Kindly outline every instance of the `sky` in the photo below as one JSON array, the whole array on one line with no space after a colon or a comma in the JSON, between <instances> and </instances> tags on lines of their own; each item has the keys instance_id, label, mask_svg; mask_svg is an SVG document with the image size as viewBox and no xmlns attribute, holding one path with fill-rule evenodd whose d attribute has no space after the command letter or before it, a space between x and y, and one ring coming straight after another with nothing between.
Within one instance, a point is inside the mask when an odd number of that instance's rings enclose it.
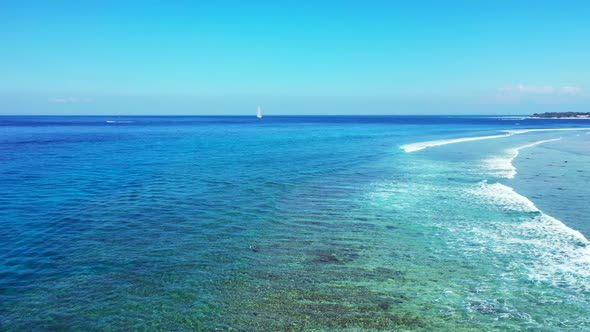
<instances>
[{"instance_id":1,"label":"sky","mask_svg":"<svg viewBox=\"0 0 590 332\"><path fill-rule=\"evenodd\" d=\"M278 114L524 114L549 111L590 111L590 1L319 1L51 1L3 0L0 5L0 115L101 115L254 114L260 104L267 115Z\"/></svg>"}]
</instances>

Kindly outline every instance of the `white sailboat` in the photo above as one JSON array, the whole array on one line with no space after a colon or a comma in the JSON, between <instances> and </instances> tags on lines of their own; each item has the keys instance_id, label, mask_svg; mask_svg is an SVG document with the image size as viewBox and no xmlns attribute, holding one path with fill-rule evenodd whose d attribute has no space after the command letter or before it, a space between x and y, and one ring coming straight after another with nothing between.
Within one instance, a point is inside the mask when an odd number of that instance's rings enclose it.
<instances>
[{"instance_id":1,"label":"white sailboat","mask_svg":"<svg viewBox=\"0 0 590 332\"><path fill-rule=\"evenodd\" d=\"M262 118L262 113L261 108L262 107L258 106L257 111L257 118L260 118L258 119Z\"/></svg>"}]
</instances>

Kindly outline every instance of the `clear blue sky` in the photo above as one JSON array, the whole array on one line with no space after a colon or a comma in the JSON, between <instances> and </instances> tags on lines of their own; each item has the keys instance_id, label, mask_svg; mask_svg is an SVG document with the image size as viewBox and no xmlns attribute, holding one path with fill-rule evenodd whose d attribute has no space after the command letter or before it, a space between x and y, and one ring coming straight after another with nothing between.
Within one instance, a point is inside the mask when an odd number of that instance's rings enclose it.
<instances>
[{"instance_id":1,"label":"clear blue sky","mask_svg":"<svg viewBox=\"0 0 590 332\"><path fill-rule=\"evenodd\" d=\"M260 103L268 114L394 114L509 113L524 114L536 111L590 111L590 1L263 1L186 1L2 1L0 8L0 114L253 114Z\"/></svg>"}]
</instances>

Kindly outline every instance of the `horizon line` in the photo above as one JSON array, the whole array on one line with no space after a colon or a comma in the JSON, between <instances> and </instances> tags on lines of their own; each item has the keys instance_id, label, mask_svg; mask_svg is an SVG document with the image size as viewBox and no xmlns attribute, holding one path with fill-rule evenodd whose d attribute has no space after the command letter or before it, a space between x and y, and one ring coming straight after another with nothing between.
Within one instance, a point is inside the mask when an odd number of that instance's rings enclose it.
<instances>
[{"instance_id":1,"label":"horizon line","mask_svg":"<svg viewBox=\"0 0 590 332\"><path fill-rule=\"evenodd\" d=\"M39 117L43 116L62 117L119 117L123 116L134 117L256 117L256 115L232 114L223 114L219 115L209 114L154 114L152 115L146 114L69 114L0 114L0 117L14 117L18 116L27 117ZM332 117L367 117L390 116L499 116L530 117L533 115L529 114L480 114L467 114L448 113L444 114L278 114L264 115L264 118L271 117L311 117L315 116Z\"/></svg>"}]
</instances>

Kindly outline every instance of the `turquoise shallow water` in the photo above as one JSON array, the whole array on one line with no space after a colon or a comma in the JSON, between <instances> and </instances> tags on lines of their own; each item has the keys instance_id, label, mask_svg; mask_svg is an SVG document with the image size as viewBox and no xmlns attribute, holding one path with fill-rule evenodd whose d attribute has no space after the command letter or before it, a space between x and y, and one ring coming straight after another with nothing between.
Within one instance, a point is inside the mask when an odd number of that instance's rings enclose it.
<instances>
[{"instance_id":1,"label":"turquoise shallow water","mask_svg":"<svg viewBox=\"0 0 590 332\"><path fill-rule=\"evenodd\" d=\"M590 259L588 207L589 130L509 132L505 130L573 128L585 126L584 121L554 121L485 117L266 117L262 119L236 117L0 117L0 327L4 330L417 330L477 331L488 330L590 331ZM440 140L485 136L501 137L461 142ZM407 153L402 147L421 142L422 149Z\"/></svg>"}]
</instances>

